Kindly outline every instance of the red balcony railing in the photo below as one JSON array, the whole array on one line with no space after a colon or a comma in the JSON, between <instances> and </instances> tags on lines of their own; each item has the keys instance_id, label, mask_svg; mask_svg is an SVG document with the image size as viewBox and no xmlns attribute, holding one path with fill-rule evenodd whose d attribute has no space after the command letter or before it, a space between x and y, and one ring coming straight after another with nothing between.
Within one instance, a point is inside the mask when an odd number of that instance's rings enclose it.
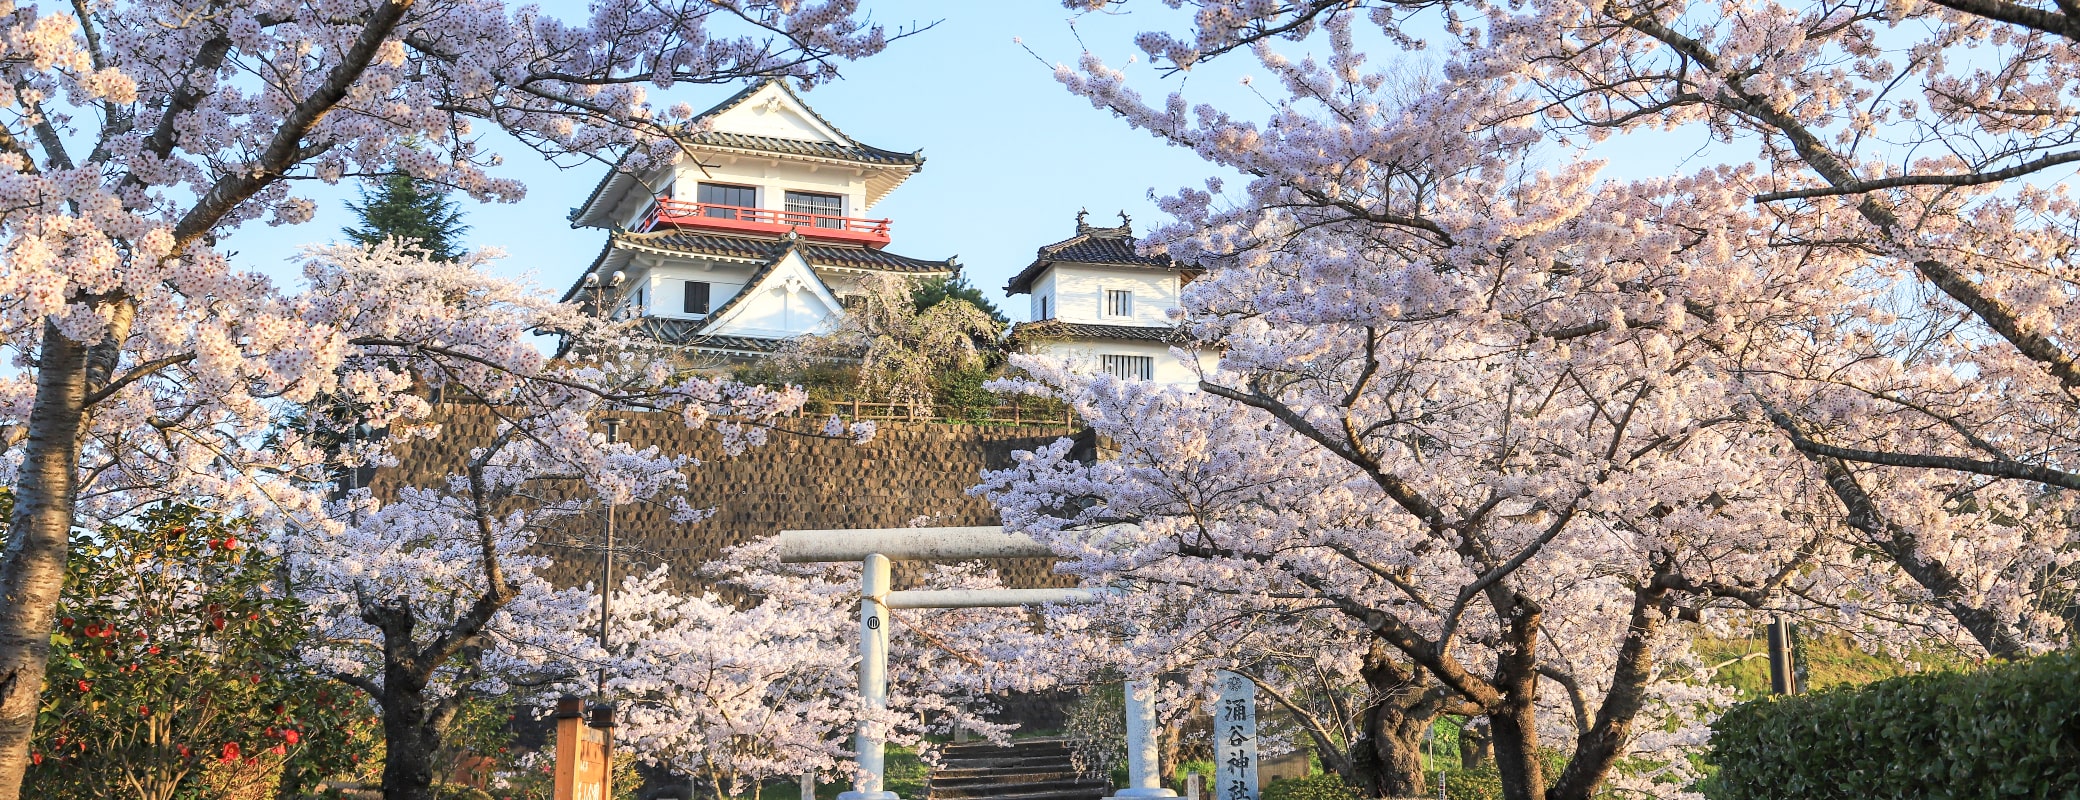
<instances>
[{"instance_id":1,"label":"red balcony railing","mask_svg":"<svg viewBox=\"0 0 2080 800\"><path fill-rule=\"evenodd\" d=\"M805 237L852 242L879 249L890 241L891 220L855 218L832 215L701 203L670 199L657 200L639 227L642 232L666 226L777 234L793 230Z\"/></svg>"}]
</instances>

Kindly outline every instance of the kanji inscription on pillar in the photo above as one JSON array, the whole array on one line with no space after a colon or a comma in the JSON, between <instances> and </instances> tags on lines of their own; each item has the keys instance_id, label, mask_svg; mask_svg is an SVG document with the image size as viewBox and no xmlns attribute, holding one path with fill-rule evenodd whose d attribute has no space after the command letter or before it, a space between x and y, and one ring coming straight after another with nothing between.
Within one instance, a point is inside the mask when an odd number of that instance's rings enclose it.
<instances>
[{"instance_id":1,"label":"kanji inscription on pillar","mask_svg":"<svg viewBox=\"0 0 2080 800\"><path fill-rule=\"evenodd\" d=\"M1225 671L1218 673L1219 701L1214 713L1216 748L1216 780L1210 800L1258 800L1258 756L1254 682L1241 675Z\"/></svg>"}]
</instances>

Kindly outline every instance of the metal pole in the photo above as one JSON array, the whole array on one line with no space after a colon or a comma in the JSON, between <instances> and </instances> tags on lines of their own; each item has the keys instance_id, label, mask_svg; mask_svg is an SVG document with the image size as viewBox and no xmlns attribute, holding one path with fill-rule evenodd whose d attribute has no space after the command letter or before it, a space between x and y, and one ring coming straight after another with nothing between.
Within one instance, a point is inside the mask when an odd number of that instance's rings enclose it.
<instances>
[{"instance_id":1,"label":"metal pole","mask_svg":"<svg viewBox=\"0 0 2080 800\"><path fill-rule=\"evenodd\" d=\"M1114 792L1111 798L1173 798L1177 793L1160 785L1159 744L1153 682L1127 682L1124 697L1129 786Z\"/></svg>"},{"instance_id":2,"label":"metal pole","mask_svg":"<svg viewBox=\"0 0 2080 800\"><path fill-rule=\"evenodd\" d=\"M888 701L887 668L889 625L884 602L890 590L891 563L888 557L875 552L866 556L862 563L860 651L859 679L862 704L868 714L886 711ZM862 720L858 727L855 743L859 771L854 790L839 794L839 800L900 800L895 793L884 790L885 764L885 742L877 731L878 721Z\"/></svg>"},{"instance_id":3,"label":"metal pole","mask_svg":"<svg viewBox=\"0 0 2080 800\"><path fill-rule=\"evenodd\" d=\"M1797 689L1791 654L1791 626L1785 618L1777 615L1766 628L1772 692L1776 694L1793 694Z\"/></svg>"},{"instance_id":4,"label":"metal pole","mask_svg":"<svg viewBox=\"0 0 2080 800\"><path fill-rule=\"evenodd\" d=\"M603 651L607 651L610 643L610 629L612 609L611 594L614 577L615 519L616 505L610 500L605 507L605 545L603 559L601 591L602 615L599 631L599 644ZM608 417L605 421L607 443L617 442L622 420ZM609 669L603 663L599 671L600 692L603 698Z\"/></svg>"}]
</instances>

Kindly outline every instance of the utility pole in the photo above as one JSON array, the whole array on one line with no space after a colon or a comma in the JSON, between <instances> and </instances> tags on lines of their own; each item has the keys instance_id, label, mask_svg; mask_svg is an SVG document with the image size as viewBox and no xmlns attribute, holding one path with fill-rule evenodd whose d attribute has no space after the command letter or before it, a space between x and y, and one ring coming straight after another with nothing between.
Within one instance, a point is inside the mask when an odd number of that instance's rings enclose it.
<instances>
[{"instance_id":1,"label":"utility pole","mask_svg":"<svg viewBox=\"0 0 2080 800\"><path fill-rule=\"evenodd\" d=\"M616 505L609 499L605 507L604 544L601 591L602 617L598 635L600 647L606 652L610 644L610 629L612 609L611 596L614 574L615 525ZM610 417L605 420L607 443L617 443L622 420L618 418ZM599 671L599 684L601 697L605 699L605 684L608 678L608 667L603 662Z\"/></svg>"},{"instance_id":2,"label":"utility pole","mask_svg":"<svg viewBox=\"0 0 2080 800\"><path fill-rule=\"evenodd\" d=\"M1793 663L1793 633L1791 624L1782 616L1775 616L1767 628L1767 642L1772 692L1776 694L1795 694L1799 689L1797 677Z\"/></svg>"}]
</instances>

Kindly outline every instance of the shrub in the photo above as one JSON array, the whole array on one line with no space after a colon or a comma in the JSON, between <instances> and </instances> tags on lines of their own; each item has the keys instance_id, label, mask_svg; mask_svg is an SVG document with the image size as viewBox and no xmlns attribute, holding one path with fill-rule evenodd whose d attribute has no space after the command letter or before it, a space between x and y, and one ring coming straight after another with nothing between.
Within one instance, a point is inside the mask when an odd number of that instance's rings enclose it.
<instances>
[{"instance_id":1,"label":"shrub","mask_svg":"<svg viewBox=\"0 0 2080 800\"><path fill-rule=\"evenodd\" d=\"M1262 790L1260 800L1357 800L1356 794L1334 773L1312 775L1304 778L1275 780Z\"/></svg>"},{"instance_id":2,"label":"shrub","mask_svg":"<svg viewBox=\"0 0 2080 800\"><path fill-rule=\"evenodd\" d=\"M1717 793L1728 800L1775 798L1934 798L1942 800L1975 800L1979 798L2080 798L2080 653L2066 652L1968 673L1948 672L1899 677L1854 688L1835 688L1805 695L1760 700L1738 705L1716 721L1710 760L1720 768L1715 781Z\"/></svg>"}]
</instances>

